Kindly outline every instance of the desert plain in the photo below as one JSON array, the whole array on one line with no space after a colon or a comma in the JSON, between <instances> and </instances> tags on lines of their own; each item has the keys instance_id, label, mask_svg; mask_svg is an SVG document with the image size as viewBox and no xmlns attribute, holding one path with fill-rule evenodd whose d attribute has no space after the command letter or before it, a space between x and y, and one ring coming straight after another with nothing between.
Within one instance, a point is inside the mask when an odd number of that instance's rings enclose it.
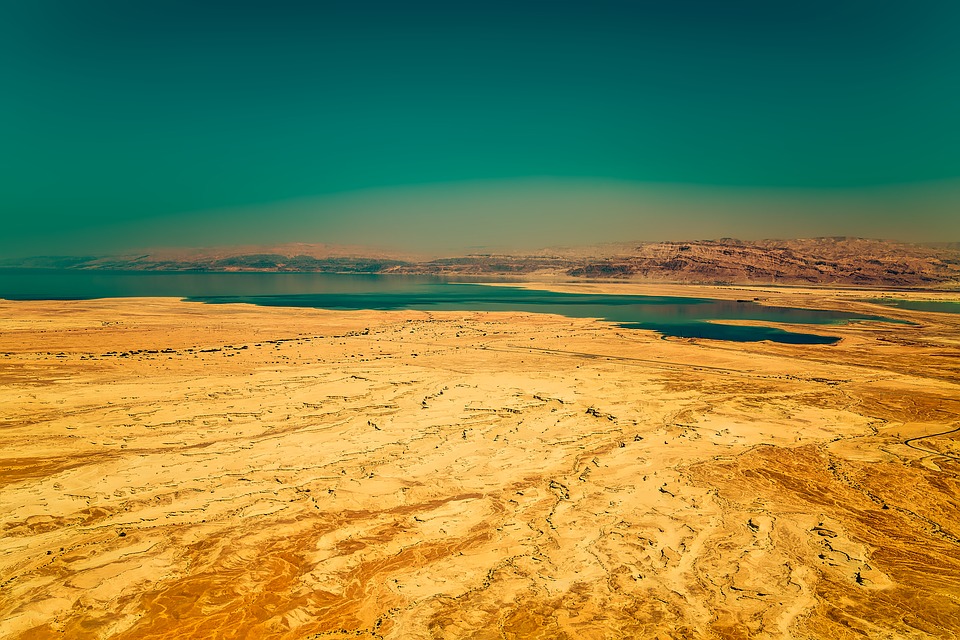
<instances>
[{"instance_id":1,"label":"desert plain","mask_svg":"<svg viewBox=\"0 0 960 640\"><path fill-rule=\"evenodd\" d=\"M764 304L850 310L911 322L794 327L843 338L835 345L795 345L666 338L596 320L521 313L314 310L207 304L160 298L0 303L0 638L957 638L960 631L960 315L880 307L862 300L884 294L849 290L553 283L560 290L759 299ZM892 292L893 297L960 299L959 295Z\"/></svg>"}]
</instances>

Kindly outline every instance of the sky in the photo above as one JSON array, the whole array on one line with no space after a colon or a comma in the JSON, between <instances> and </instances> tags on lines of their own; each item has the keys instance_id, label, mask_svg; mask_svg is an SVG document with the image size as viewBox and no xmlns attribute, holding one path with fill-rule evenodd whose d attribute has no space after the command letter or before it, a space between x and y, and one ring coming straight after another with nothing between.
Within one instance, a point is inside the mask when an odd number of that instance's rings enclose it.
<instances>
[{"instance_id":1,"label":"sky","mask_svg":"<svg viewBox=\"0 0 960 640\"><path fill-rule=\"evenodd\" d=\"M610 241L851 235L918 241L960 241L960 3L953 1L811 0L531 1L385 2L142 0L6 0L0 11L0 256L115 253L152 247L301 242L361 244L441 251L483 247L529 248Z\"/></svg>"}]
</instances>

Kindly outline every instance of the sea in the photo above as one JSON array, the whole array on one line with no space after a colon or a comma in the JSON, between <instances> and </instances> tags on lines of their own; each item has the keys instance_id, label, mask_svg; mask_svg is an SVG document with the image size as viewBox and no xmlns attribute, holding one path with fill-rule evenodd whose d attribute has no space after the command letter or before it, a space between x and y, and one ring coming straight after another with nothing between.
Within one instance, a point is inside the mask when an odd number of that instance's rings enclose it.
<instances>
[{"instance_id":1,"label":"sea","mask_svg":"<svg viewBox=\"0 0 960 640\"><path fill-rule=\"evenodd\" d=\"M264 306L320 308L338 310L508 311L553 314L578 318L596 318L626 329L653 331L665 337L700 338L741 342L766 341L789 344L834 344L840 337L801 331L803 325L827 326L866 321L889 321L883 317L827 310L766 306L752 299L724 300L706 298L608 294L564 293L514 286L508 281L471 282L464 279L422 276L303 273L94 271L90 270L0 269L0 298L11 300L72 300L133 297L173 297L206 304L252 304ZM736 324L744 321L764 324Z\"/></svg>"}]
</instances>

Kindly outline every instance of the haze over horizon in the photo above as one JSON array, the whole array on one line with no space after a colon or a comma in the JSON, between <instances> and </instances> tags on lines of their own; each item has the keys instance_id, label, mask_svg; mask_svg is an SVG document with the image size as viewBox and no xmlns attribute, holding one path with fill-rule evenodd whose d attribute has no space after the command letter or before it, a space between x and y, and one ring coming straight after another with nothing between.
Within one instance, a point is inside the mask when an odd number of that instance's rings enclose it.
<instances>
[{"instance_id":1,"label":"haze over horizon","mask_svg":"<svg viewBox=\"0 0 960 640\"><path fill-rule=\"evenodd\" d=\"M303 242L384 246L408 251L449 251L484 246L520 249L631 240L800 237L849 235L910 241L960 241L960 50L960 5L951 2L881 3L858 1L783 3L759 2L506 2L462 3L152 2L39 0L0 8L0 75L9 97L0 103L0 206L6 232L0 236L0 257L52 254L115 253L153 247Z\"/></svg>"}]
</instances>

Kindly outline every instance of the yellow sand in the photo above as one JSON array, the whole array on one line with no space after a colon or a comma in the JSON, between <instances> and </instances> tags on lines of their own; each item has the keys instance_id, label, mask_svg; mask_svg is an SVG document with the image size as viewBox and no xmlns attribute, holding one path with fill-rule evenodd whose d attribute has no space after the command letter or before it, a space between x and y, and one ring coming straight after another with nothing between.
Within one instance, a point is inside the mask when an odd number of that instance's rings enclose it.
<instances>
[{"instance_id":1,"label":"yellow sand","mask_svg":"<svg viewBox=\"0 0 960 640\"><path fill-rule=\"evenodd\" d=\"M872 307L853 292L624 285L550 285L563 289L763 299L764 303L867 311L918 322L913 326L876 323L797 329L844 337L836 346L800 346L669 339L592 320L517 313L346 312L206 305L163 299L0 303L0 638L235 638L382 637L386 638L957 637L960 633L960 435L932 435L960 427L960 317Z\"/></svg>"}]
</instances>

